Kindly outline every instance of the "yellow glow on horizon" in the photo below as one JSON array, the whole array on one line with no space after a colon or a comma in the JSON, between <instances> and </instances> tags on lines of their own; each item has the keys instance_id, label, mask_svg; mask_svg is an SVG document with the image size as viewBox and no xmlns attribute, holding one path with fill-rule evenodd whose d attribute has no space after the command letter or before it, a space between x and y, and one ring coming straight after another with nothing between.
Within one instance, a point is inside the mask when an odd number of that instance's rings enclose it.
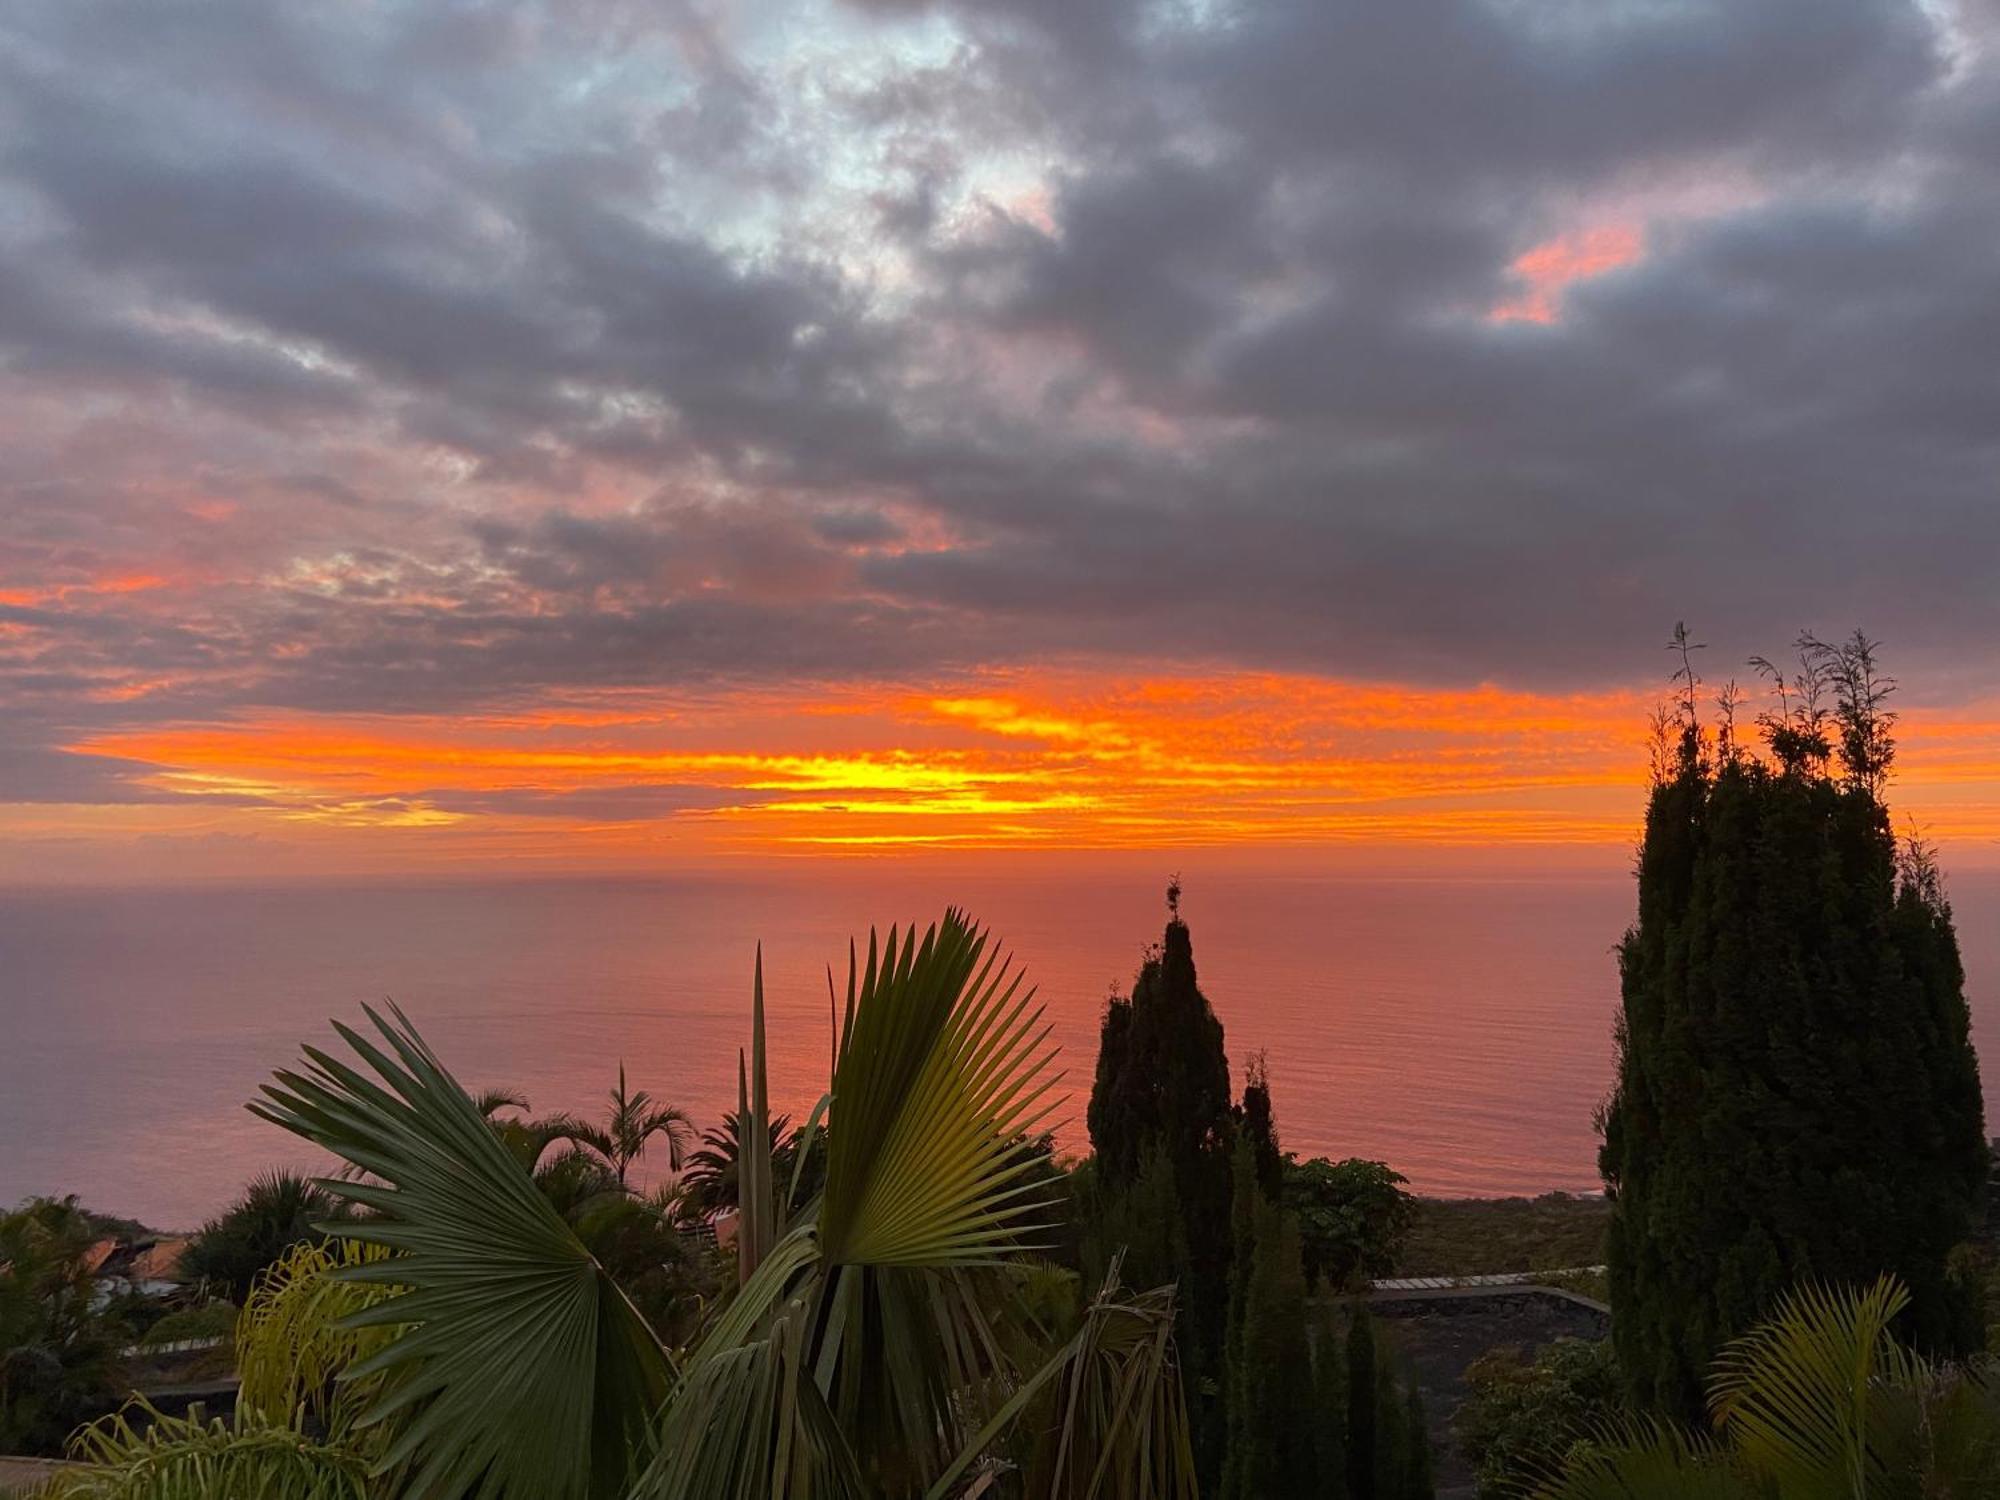
<instances>
[{"instance_id":1,"label":"yellow glow on horizon","mask_svg":"<svg viewBox=\"0 0 2000 1500\"><path fill-rule=\"evenodd\" d=\"M1484 687L1443 691L1273 673L1130 676L1081 670L989 673L951 690L857 685L664 697L622 690L479 716L282 715L98 734L69 748L145 764L139 784L166 801L130 810L118 828L201 824L203 839L254 839L346 857L456 867L516 860L560 867L627 866L670 857L884 850L1135 850L1197 846L1296 847L1343 844L1607 849L1630 845L1643 811L1649 691L1549 694ZM1894 806L1939 838L2000 841L2000 708L1906 716Z\"/></svg>"}]
</instances>

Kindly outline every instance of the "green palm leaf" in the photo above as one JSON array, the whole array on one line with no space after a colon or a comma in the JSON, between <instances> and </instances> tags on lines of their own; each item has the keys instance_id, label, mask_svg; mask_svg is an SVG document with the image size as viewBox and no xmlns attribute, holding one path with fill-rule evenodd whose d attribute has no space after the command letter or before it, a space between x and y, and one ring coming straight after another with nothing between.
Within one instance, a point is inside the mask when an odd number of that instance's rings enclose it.
<instances>
[{"instance_id":1,"label":"green palm leaf","mask_svg":"<svg viewBox=\"0 0 2000 1500\"><path fill-rule=\"evenodd\" d=\"M1563 1473L1536 1491L1536 1500L1766 1500L1767 1489L1737 1466L1730 1454L1705 1440L1692 1438L1668 1424L1649 1419L1635 1419L1603 1431L1568 1459Z\"/></svg>"},{"instance_id":2,"label":"green palm leaf","mask_svg":"<svg viewBox=\"0 0 2000 1500\"><path fill-rule=\"evenodd\" d=\"M880 958L872 935L865 973L837 1065L820 1238L824 1255L832 1262L877 1265L967 1265L997 1262L1019 1245L1041 1203L1024 1200L1035 1188L1018 1182L1031 1165L1020 1139L1032 1136L1051 1112L1049 1027L1007 963L983 955L987 937L954 910L919 943L913 928L899 946L894 928Z\"/></svg>"},{"instance_id":3,"label":"green palm leaf","mask_svg":"<svg viewBox=\"0 0 2000 1500\"><path fill-rule=\"evenodd\" d=\"M1888 1475L1911 1473L1917 1460L1915 1384L1922 1365L1890 1336L1890 1322L1909 1302L1908 1292L1893 1278L1883 1277L1864 1290L1834 1290L1810 1284L1786 1296L1773 1317L1726 1347L1719 1357L1710 1389L1712 1411L1719 1431L1755 1470L1771 1476L1783 1497L1868 1496Z\"/></svg>"},{"instance_id":4,"label":"green palm leaf","mask_svg":"<svg viewBox=\"0 0 2000 1500\"><path fill-rule=\"evenodd\" d=\"M394 1264L360 1265L339 1273L350 1279L407 1289L352 1318L354 1327L403 1325L398 1338L348 1371L351 1380L385 1373L392 1384L363 1422L399 1421L399 1431L377 1469L408 1465L407 1500L514 1497L518 1500L595 1500L622 1495L650 1446L652 1418L668 1387L667 1359L639 1315L544 1198L471 1100L394 1008L391 1019L367 1012L386 1049L344 1025L335 1029L373 1076L310 1046L304 1072L281 1072L252 1111L353 1162L374 1180L328 1184L369 1212L342 1232L395 1253Z\"/></svg>"},{"instance_id":5,"label":"green palm leaf","mask_svg":"<svg viewBox=\"0 0 2000 1500\"><path fill-rule=\"evenodd\" d=\"M254 1497L258 1500L368 1500L368 1459L352 1449L316 1442L288 1424L267 1422L251 1413L240 1414L234 1423L204 1418L198 1409L187 1417L169 1416L141 1404L84 1428L70 1450L79 1467L61 1471L42 1493L50 1500L216 1500L220 1497Z\"/></svg>"},{"instance_id":6,"label":"green palm leaf","mask_svg":"<svg viewBox=\"0 0 2000 1500\"><path fill-rule=\"evenodd\" d=\"M385 1251L350 1238L323 1243L300 1243L261 1274L237 1320L235 1341L240 1407L275 1423L298 1423L302 1417L343 1442L358 1418L381 1393L381 1381L356 1381L345 1372L385 1346L393 1334L386 1328L354 1328L351 1317L396 1294L394 1287L362 1284L338 1276L339 1270L384 1261Z\"/></svg>"}]
</instances>

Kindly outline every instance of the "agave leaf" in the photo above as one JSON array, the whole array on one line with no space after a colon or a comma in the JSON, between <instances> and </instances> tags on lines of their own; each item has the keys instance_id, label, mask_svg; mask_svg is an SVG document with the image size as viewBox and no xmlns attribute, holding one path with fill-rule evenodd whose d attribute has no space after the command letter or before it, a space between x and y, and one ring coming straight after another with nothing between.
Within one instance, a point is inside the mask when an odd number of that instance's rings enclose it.
<instances>
[{"instance_id":1,"label":"agave leaf","mask_svg":"<svg viewBox=\"0 0 2000 1500\"><path fill-rule=\"evenodd\" d=\"M602 1500L622 1495L649 1448L653 1415L668 1389L668 1361L642 1319L562 1220L401 1012L367 1012L383 1046L344 1025L335 1029L374 1077L314 1047L303 1072L281 1071L253 1111L366 1169L376 1183L335 1182L328 1185L374 1212L341 1227L351 1237L395 1251L394 1262L351 1266L338 1274L353 1281L407 1289L350 1318L354 1328L400 1326L394 1340L347 1371L349 1380L387 1373L394 1381L363 1422L400 1421L378 1473L407 1463L406 1499Z\"/></svg>"}]
</instances>

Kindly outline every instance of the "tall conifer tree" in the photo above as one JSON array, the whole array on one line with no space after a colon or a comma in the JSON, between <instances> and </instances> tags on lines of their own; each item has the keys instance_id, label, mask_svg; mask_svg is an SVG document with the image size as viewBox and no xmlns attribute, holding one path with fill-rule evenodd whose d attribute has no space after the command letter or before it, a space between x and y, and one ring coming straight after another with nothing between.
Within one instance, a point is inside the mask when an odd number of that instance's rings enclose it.
<instances>
[{"instance_id":1,"label":"tall conifer tree","mask_svg":"<svg viewBox=\"0 0 2000 1500\"><path fill-rule=\"evenodd\" d=\"M1783 1289L1806 1278L1858 1284L1892 1271L1913 1291L1912 1334L1929 1347L1949 1346L1958 1327L1945 1258L1970 1231L1987 1173L1981 1099L1954 929L1933 864L1919 851L1899 852L1882 794L1895 748L1872 644L1858 635L1837 648L1804 638L1797 673L1776 678L1778 706L1761 720L1766 756L1750 755L1735 736L1733 690L1724 691L1724 720L1711 738L1700 720L1692 643L1679 631L1678 705L1664 729L1638 862L1638 918L1622 942L1618 1082L1604 1113L1600 1164L1614 1206L1608 1251L1615 1345L1636 1399L1686 1418L1700 1414L1703 1376L1720 1345L1765 1314Z\"/></svg>"},{"instance_id":2,"label":"tall conifer tree","mask_svg":"<svg viewBox=\"0 0 2000 1500\"><path fill-rule=\"evenodd\" d=\"M1352 1312L1346 1338L1346 1371L1347 1413L1345 1453L1350 1500L1367 1500L1375 1495L1378 1465L1377 1380L1377 1352L1372 1319L1365 1305L1358 1302Z\"/></svg>"},{"instance_id":3,"label":"tall conifer tree","mask_svg":"<svg viewBox=\"0 0 2000 1500\"><path fill-rule=\"evenodd\" d=\"M1181 1283L1176 1336L1196 1425L1197 1459L1208 1483L1219 1478L1226 1419L1220 1395L1226 1390L1223 1346L1230 1299L1231 1233L1231 1156L1235 1117L1222 1026L1197 982L1190 932L1179 911L1179 883L1168 887L1169 917L1160 946L1147 953L1129 999L1111 998L1102 1025L1095 1081L1087 1113L1099 1184L1112 1195L1131 1185L1147 1152L1158 1151L1171 1166L1183 1221L1188 1273Z\"/></svg>"},{"instance_id":4,"label":"tall conifer tree","mask_svg":"<svg viewBox=\"0 0 2000 1500\"><path fill-rule=\"evenodd\" d=\"M1314 1427L1317 1415L1303 1273L1297 1224L1271 1200L1257 1193L1254 1204L1255 1238L1243 1248L1250 1262L1240 1330L1236 1334L1230 1370L1229 1417L1230 1441L1223 1491L1224 1500L1315 1500L1320 1488Z\"/></svg>"}]
</instances>

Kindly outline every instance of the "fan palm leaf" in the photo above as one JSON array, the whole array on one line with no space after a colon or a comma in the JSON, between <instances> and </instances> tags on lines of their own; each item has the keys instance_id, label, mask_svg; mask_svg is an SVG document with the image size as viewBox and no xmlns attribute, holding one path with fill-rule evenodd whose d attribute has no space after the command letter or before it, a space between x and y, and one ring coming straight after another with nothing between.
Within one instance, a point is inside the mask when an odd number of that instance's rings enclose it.
<instances>
[{"instance_id":1,"label":"fan palm leaf","mask_svg":"<svg viewBox=\"0 0 2000 1500\"><path fill-rule=\"evenodd\" d=\"M382 1046L346 1025L335 1029L373 1077L319 1049L307 1047L304 1071L282 1071L253 1111L356 1164L373 1180L330 1182L330 1188L370 1211L342 1231L393 1253L394 1262L351 1266L338 1273L350 1280L404 1289L352 1318L351 1326L400 1328L388 1345L349 1370L349 1379L390 1376L388 1387L363 1422L400 1421L397 1435L377 1464L381 1471L408 1463L407 1500L469 1496L545 1500L600 1500L621 1495L649 1451L653 1416L669 1385L667 1358L637 1312L543 1196L476 1106L394 1007L388 1015L367 1011Z\"/></svg>"},{"instance_id":2,"label":"fan palm leaf","mask_svg":"<svg viewBox=\"0 0 2000 1500\"><path fill-rule=\"evenodd\" d=\"M1068 1379L1073 1495L1185 1494L1186 1425L1167 1337L1170 1301L1108 1303L1085 1323L1091 1338L1043 1360L1009 1268L1048 1207L1026 1145L1050 1113L1050 1031L1019 977L966 918L951 910L940 925L870 941L865 973L854 959L835 1051L834 1087L800 1144L803 1162L822 1115L827 1123L825 1185L803 1203L777 1179L766 1087L761 962L739 1100L743 1283L675 1372L635 1312L400 1012L368 1014L376 1035L337 1028L360 1066L308 1047L306 1066L268 1085L257 1112L360 1166L371 1180L334 1185L369 1213L342 1230L392 1253L393 1261L342 1268L347 1281L402 1289L347 1319L349 1328L397 1330L348 1374L387 1382L366 1420L397 1428L378 1469L408 1462L410 1500L519 1497L596 1500L622 1495L635 1472L644 1500L772 1500L923 1495L946 1470L962 1473L992 1441L996 1413L1011 1422Z\"/></svg>"}]
</instances>

